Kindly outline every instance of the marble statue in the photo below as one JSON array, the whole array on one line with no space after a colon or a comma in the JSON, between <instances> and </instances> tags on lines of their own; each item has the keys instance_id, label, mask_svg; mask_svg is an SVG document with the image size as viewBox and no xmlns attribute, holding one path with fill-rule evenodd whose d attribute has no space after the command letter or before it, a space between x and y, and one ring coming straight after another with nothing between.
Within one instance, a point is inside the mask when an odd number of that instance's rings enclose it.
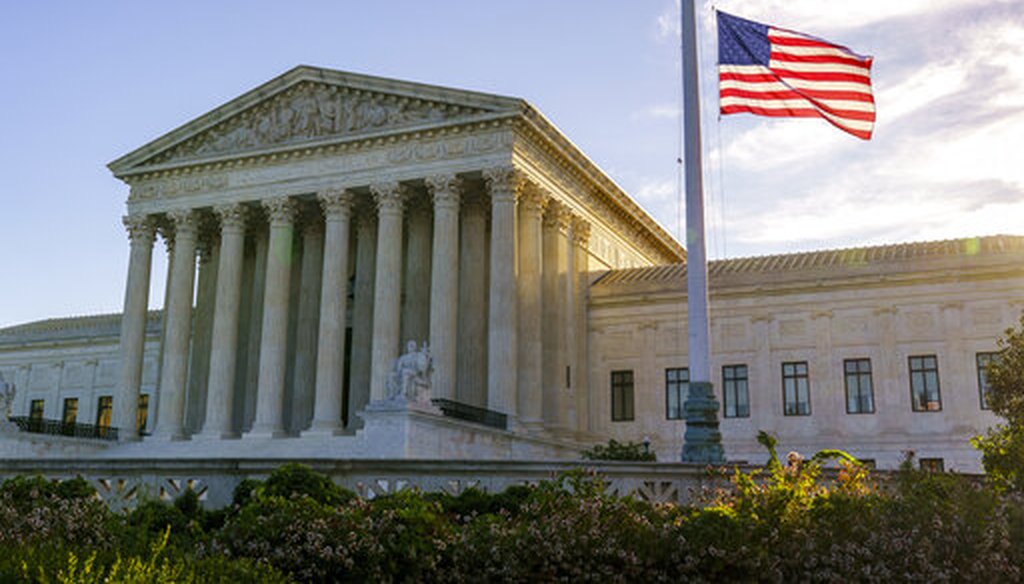
<instances>
[{"instance_id":1,"label":"marble statue","mask_svg":"<svg viewBox=\"0 0 1024 584\"><path fill-rule=\"evenodd\" d=\"M388 378L387 384L388 400L412 402L429 405L431 397L431 387L432 359L426 341L418 349L416 341L408 341L406 353L396 359Z\"/></svg>"}]
</instances>

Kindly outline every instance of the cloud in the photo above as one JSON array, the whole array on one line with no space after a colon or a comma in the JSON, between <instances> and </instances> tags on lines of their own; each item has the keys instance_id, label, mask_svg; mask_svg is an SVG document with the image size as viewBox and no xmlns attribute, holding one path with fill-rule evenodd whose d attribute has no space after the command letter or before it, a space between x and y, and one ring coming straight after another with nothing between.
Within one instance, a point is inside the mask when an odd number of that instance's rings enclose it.
<instances>
[{"instance_id":1,"label":"cloud","mask_svg":"<svg viewBox=\"0 0 1024 584\"><path fill-rule=\"evenodd\" d=\"M679 106L667 104L652 105L640 111L632 113L630 117L635 120L644 119L663 120L667 119L672 120L677 120L681 115L681 110Z\"/></svg>"},{"instance_id":2,"label":"cloud","mask_svg":"<svg viewBox=\"0 0 1024 584\"><path fill-rule=\"evenodd\" d=\"M829 30L852 29L866 27L880 22L903 17L910 17L961 8L977 7L981 4L997 5L1010 3L1016 0L906 0L894 1L890 0L861 0L854 2L843 0L834 0L827 2L820 0L722 0L715 3L719 9L751 19L812 34L818 34Z\"/></svg>"}]
</instances>

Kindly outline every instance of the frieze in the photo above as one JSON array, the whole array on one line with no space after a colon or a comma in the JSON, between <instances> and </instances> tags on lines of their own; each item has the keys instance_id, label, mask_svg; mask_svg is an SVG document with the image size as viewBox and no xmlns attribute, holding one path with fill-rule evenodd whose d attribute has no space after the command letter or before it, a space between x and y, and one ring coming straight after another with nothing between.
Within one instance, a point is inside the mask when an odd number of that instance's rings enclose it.
<instances>
[{"instance_id":1,"label":"frieze","mask_svg":"<svg viewBox=\"0 0 1024 584\"><path fill-rule=\"evenodd\" d=\"M513 139L511 132L495 133L489 135L461 134L431 139L427 142L412 140L397 141L382 147L377 144L351 145L343 149L344 155L327 156L307 161L297 161L283 158L276 162L266 160L263 167L250 167L191 174L174 174L140 179L132 186L129 201L134 202L187 196L223 190L248 187L319 174L350 173L395 167L403 164L452 160L510 150ZM369 146L374 150L355 150Z\"/></svg>"},{"instance_id":2,"label":"frieze","mask_svg":"<svg viewBox=\"0 0 1024 584\"><path fill-rule=\"evenodd\" d=\"M225 174L204 174L193 176L185 176L147 181L131 187L130 200L143 200L170 197L208 191L226 187L229 181Z\"/></svg>"},{"instance_id":3,"label":"frieze","mask_svg":"<svg viewBox=\"0 0 1024 584\"><path fill-rule=\"evenodd\" d=\"M156 164L231 153L238 153L335 137L352 136L385 129L408 127L433 122L441 122L483 110L422 100L362 91L312 82L303 82L148 160L145 164Z\"/></svg>"}]
</instances>

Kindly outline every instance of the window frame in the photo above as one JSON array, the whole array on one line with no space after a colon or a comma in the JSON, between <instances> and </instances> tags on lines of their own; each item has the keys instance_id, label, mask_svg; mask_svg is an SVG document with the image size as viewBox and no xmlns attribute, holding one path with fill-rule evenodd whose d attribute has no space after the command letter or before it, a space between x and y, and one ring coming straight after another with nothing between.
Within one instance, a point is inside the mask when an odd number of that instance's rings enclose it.
<instances>
[{"instance_id":1,"label":"window frame","mask_svg":"<svg viewBox=\"0 0 1024 584\"><path fill-rule=\"evenodd\" d=\"M908 355L908 374L912 411L926 413L942 411L941 380L939 371L937 354L924 354L922 355ZM915 379L922 379L924 384L925 402L919 407L916 398ZM934 373L935 387L935 400L928 399L927 373ZM932 368L923 367L919 368L914 368L914 361L929 359L935 364ZM936 403L936 407L930 407L932 403Z\"/></svg>"},{"instance_id":2,"label":"window frame","mask_svg":"<svg viewBox=\"0 0 1024 584\"><path fill-rule=\"evenodd\" d=\"M721 370L722 380L722 388L723 406L722 411L723 419L728 418L750 418L749 381L749 367L744 363L738 364L723 365ZM729 405L730 383L735 384L739 382L742 379L742 388L744 397L743 404L746 409L741 413L739 409L740 403L738 389L734 384L732 387L732 392L736 402L734 415L729 415ZM742 377L734 374L731 378L726 372L737 372L742 369Z\"/></svg>"},{"instance_id":3,"label":"window frame","mask_svg":"<svg viewBox=\"0 0 1024 584\"><path fill-rule=\"evenodd\" d=\"M103 395L97 397L97 405L95 419L95 427L98 429L107 429L111 428L112 416L113 396L109 395Z\"/></svg>"},{"instance_id":4,"label":"window frame","mask_svg":"<svg viewBox=\"0 0 1024 584\"><path fill-rule=\"evenodd\" d=\"M137 432L141 433L146 431L148 424L150 395L146 393L140 393L139 397L136 421Z\"/></svg>"},{"instance_id":5,"label":"window frame","mask_svg":"<svg viewBox=\"0 0 1024 584\"><path fill-rule=\"evenodd\" d=\"M666 420L685 420L685 400L688 395L689 377L688 367L672 367L664 369L665 377L665 412ZM677 402L676 416L672 416L671 397L674 396ZM673 374L677 375L681 378L672 379Z\"/></svg>"},{"instance_id":6,"label":"window frame","mask_svg":"<svg viewBox=\"0 0 1024 584\"><path fill-rule=\"evenodd\" d=\"M980 410L991 410L991 406L988 404L987 395L989 391L989 384L987 380L987 371L992 362L999 358L1000 353L997 351L984 351L975 353L976 376L978 384L979 400Z\"/></svg>"},{"instance_id":7,"label":"window frame","mask_svg":"<svg viewBox=\"0 0 1024 584\"><path fill-rule=\"evenodd\" d=\"M782 379L783 407L784 416L810 416L812 413L809 374L809 365L807 361L788 361L781 364ZM791 380L793 381L794 402L796 406L795 411L790 411L789 403L787 394L788 392L787 382ZM804 381L804 389L806 396L806 411L800 411L799 404L800 380ZM802 367L803 371L802 373L795 371L791 374L787 373L787 366L795 368Z\"/></svg>"},{"instance_id":8,"label":"window frame","mask_svg":"<svg viewBox=\"0 0 1024 584\"><path fill-rule=\"evenodd\" d=\"M79 399L76 397L67 397L63 399L63 403L61 420L63 425L72 425L77 424L79 409ZM72 410L74 413L74 417L69 420L69 414Z\"/></svg>"},{"instance_id":9,"label":"window frame","mask_svg":"<svg viewBox=\"0 0 1024 584\"><path fill-rule=\"evenodd\" d=\"M611 391L611 422L624 422L635 421L635 412L634 402L635 396L635 376L632 369L610 371ZM616 399L618 393L620 399ZM628 405L628 413L626 410Z\"/></svg>"},{"instance_id":10,"label":"window frame","mask_svg":"<svg viewBox=\"0 0 1024 584\"><path fill-rule=\"evenodd\" d=\"M31 422L40 422L45 419L45 399L31 399L29 405L28 420Z\"/></svg>"},{"instance_id":11,"label":"window frame","mask_svg":"<svg viewBox=\"0 0 1024 584\"><path fill-rule=\"evenodd\" d=\"M843 369L846 409L847 415L875 414L875 409L873 378L873 372L870 358L864 357L843 359ZM856 411L851 410L851 377L856 380L856 401L857 407ZM867 381L867 394L869 407L866 409L862 408L864 395L863 386L865 377ZM848 369L851 364L856 364L857 370L852 372ZM867 367L866 372L860 368L864 363Z\"/></svg>"}]
</instances>

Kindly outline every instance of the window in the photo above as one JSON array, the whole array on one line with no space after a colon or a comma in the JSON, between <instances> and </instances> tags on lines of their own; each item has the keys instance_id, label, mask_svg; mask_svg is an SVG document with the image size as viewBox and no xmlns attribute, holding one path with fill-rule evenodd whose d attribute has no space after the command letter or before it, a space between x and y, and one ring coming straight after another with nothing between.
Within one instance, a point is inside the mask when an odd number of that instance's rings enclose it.
<instances>
[{"instance_id":1,"label":"window","mask_svg":"<svg viewBox=\"0 0 1024 584\"><path fill-rule=\"evenodd\" d=\"M848 414L865 414L874 413L872 378L870 358L844 360L845 385L846 393L846 408Z\"/></svg>"},{"instance_id":2,"label":"window","mask_svg":"<svg viewBox=\"0 0 1024 584\"><path fill-rule=\"evenodd\" d=\"M924 471L941 473L944 472L944 460L941 458L920 458L920 469Z\"/></svg>"},{"instance_id":3,"label":"window","mask_svg":"<svg viewBox=\"0 0 1024 584\"><path fill-rule=\"evenodd\" d=\"M40 422L44 419L45 401L41 399L34 400L31 400L29 418L33 422Z\"/></svg>"},{"instance_id":4,"label":"window","mask_svg":"<svg viewBox=\"0 0 1024 584\"><path fill-rule=\"evenodd\" d=\"M78 398L65 398L63 402L63 406L62 423L66 425L71 425L77 423L78 407Z\"/></svg>"},{"instance_id":5,"label":"window","mask_svg":"<svg viewBox=\"0 0 1024 584\"><path fill-rule=\"evenodd\" d=\"M148 422L148 412L149 394L140 394L139 396L137 416L136 424L138 432L142 432L146 430Z\"/></svg>"},{"instance_id":6,"label":"window","mask_svg":"<svg viewBox=\"0 0 1024 584\"><path fill-rule=\"evenodd\" d=\"M987 377L989 367L994 360L998 358L999 353L991 352L980 352L976 354L976 360L980 407L984 410L990 409L988 402L988 396L990 388Z\"/></svg>"},{"instance_id":7,"label":"window","mask_svg":"<svg viewBox=\"0 0 1024 584\"><path fill-rule=\"evenodd\" d=\"M808 366L806 361L799 362L787 362L782 364L784 404L784 414L788 416L797 415L810 415L809 386Z\"/></svg>"},{"instance_id":8,"label":"window","mask_svg":"<svg viewBox=\"0 0 1024 584\"><path fill-rule=\"evenodd\" d=\"M722 367L723 391L723 414L725 418L749 417L748 371L746 365L728 365Z\"/></svg>"},{"instance_id":9,"label":"window","mask_svg":"<svg viewBox=\"0 0 1024 584\"><path fill-rule=\"evenodd\" d=\"M112 396L99 396L96 417L96 424L97 428L109 428L111 423L112 411Z\"/></svg>"},{"instance_id":10,"label":"window","mask_svg":"<svg viewBox=\"0 0 1024 584\"><path fill-rule=\"evenodd\" d=\"M611 371L612 421L632 421L634 418L633 403L633 370Z\"/></svg>"},{"instance_id":11,"label":"window","mask_svg":"<svg viewBox=\"0 0 1024 584\"><path fill-rule=\"evenodd\" d=\"M941 402L938 371L937 366L937 358L934 354L924 356L909 356L909 363L912 406L913 411L941 411Z\"/></svg>"},{"instance_id":12,"label":"window","mask_svg":"<svg viewBox=\"0 0 1024 584\"><path fill-rule=\"evenodd\" d=\"M689 381L688 368L670 368L665 370L666 388L666 417L670 420L677 420L685 418L684 406L688 393L688 385Z\"/></svg>"}]
</instances>

